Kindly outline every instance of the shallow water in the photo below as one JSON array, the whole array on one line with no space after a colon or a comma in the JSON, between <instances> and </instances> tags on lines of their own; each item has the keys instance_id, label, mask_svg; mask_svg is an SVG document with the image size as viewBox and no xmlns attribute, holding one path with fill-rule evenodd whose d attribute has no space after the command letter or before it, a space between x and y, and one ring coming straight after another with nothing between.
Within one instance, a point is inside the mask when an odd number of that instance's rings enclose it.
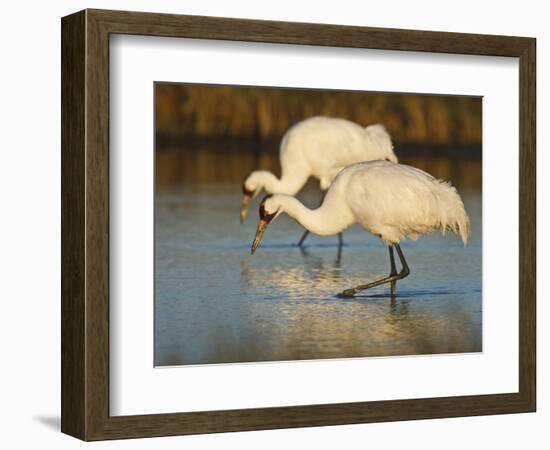
<instances>
[{"instance_id":1,"label":"shallow water","mask_svg":"<svg viewBox=\"0 0 550 450\"><path fill-rule=\"evenodd\" d=\"M472 222L472 238L466 249L457 236L435 234L424 236L419 241L402 243L402 248L411 269L411 275L397 284L398 294L392 301L387 285L366 291L362 297L342 299L335 296L344 289L387 275L389 268L388 251L381 241L356 225L344 233L345 244L339 257L336 237L308 236L305 252L295 246L303 230L297 223L282 215L268 229L261 245L254 256L249 254L257 223L257 200L253 203L248 221L243 225L239 224L240 185L204 186L157 193L156 205L155 298L155 365L174 365L422 354L482 351L481 250L481 193L462 194ZM318 203L318 192L308 192L300 197L311 205Z\"/></svg>"}]
</instances>

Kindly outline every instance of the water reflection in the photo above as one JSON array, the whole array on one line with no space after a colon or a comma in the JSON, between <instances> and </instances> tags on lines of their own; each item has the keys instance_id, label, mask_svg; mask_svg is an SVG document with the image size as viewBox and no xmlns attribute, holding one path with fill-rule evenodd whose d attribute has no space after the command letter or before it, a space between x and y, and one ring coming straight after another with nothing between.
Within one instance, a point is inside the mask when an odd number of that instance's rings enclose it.
<instances>
[{"instance_id":1,"label":"water reflection","mask_svg":"<svg viewBox=\"0 0 550 450\"><path fill-rule=\"evenodd\" d=\"M173 189L159 189L156 203L155 341L155 365L196 364L466 352L481 352L481 196L479 192L464 194L464 200L472 221L472 240L466 249L457 237L432 235L402 246L412 270L411 276L398 284L398 297L392 300L385 285L352 299L340 299L334 295L347 287L373 280L387 274L389 267L386 249L379 240L355 226L344 234L344 246L338 256L337 238L310 236L303 252L295 245L303 230L291 219L282 216L266 233L265 241L253 257L249 251L256 224L254 215L241 227L238 217L240 194L239 185L202 185ZM305 202L318 203L318 191L307 191L302 196Z\"/></svg>"},{"instance_id":2,"label":"water reflection","mask_svg":"<svg viewBox=\"0 0 550 450\"><path fill-rule=\"evenodd\" d=\"M279 142L260 141L256 150L222 147L194 145L163 148L156 152L156 183L159 188L187 185L199 188L203 185L240 183L251 171L258 169L269 170L276 174L280 174L280 166L277 148ZM481 191L482 180L481 148L450 149L442 150L395 148L396 153L401 163L415 166L437 177L452 181L460 191Z\"/></svg>"}]
</instances>

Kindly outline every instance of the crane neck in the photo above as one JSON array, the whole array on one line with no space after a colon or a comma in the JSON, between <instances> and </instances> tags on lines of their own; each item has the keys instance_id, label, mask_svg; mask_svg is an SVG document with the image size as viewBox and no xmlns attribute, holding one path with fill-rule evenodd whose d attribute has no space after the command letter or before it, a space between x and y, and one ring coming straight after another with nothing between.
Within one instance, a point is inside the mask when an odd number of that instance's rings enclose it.
<instances>
[{"instance_id":1,"label":"crane neck","mask_svg":"<svg viewBox=\"0 0 550 450\"><path fill-rule=\"evenodd\" d=\"M279 180L272 172L262 170L255 173L267 193L272 194L280 194L295 195L303 186L307 180L307 177L288 176L284 174Z\"/></svg>"},{"instance_id":2,"label":"crane neck","mask_svg":"<svg viewBox=\"0 0 550 450\"><path fill-rule=\"evenodd\" d=\"M354 222L353 217L345 204L334 204L326 199L320 207L316 209L309 209L294 197L286 195L276 196L280 199L281 211L286 213L300 223L306 229L315 234L324 236L337 234L347 228Z\"/></svg>"}]
</instances>

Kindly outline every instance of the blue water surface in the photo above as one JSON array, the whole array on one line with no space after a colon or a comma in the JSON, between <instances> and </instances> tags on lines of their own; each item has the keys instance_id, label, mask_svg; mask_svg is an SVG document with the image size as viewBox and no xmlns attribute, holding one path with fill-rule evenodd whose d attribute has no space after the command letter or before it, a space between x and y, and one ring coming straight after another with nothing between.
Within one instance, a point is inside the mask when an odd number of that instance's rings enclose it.
<instances>
[{"instance_id":1,"label":"blue water surface","mask_svg":"<svg viewBox=\"0 0 550 450\"><path fill-rule=\"evenodd\" d=\"M295 245L304 231L296 222L282 215L268 228L263 242L254 255L249 254L258 219L258 199L253 203L248 221L243 226L239 222L241 194L239 185L218 185L157 192L155 210L155 365L180 365L446 353L478 352L482 350L482 209L481 192L462 194L472 225L472 238L466 248L454 234L422 236L417 242L403 242L402 247L412 274L398 283L398 296L393 300L386 285L369 290L359 297L344 300L336 296L341 290L388 275L389 270L388 250L381 241L358 226L352 227L344 233L344 245L339 255L336 236L326 237L309 236L304 251ZM320 194L312 190L300 196L307 204L316 205Z\"/></svg>"}]
</instances>

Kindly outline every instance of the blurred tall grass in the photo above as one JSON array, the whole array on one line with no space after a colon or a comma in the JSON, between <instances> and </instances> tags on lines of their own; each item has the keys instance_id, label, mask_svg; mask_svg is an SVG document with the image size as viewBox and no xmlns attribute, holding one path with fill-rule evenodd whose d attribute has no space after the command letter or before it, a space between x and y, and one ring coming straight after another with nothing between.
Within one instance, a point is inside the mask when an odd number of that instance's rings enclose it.
<instances>
[{"instance_id":1,"label":"blurred tall grass","mask_svg":"<svg viewBox=\"0 0 550 450\"><path fill-rule=\"evenodd\" d=\"M471 97L300 89L155 83L156 168L156 186L172 188L185 185L228 184L241 183L245 175L256 169L265 169L280 175L278 151L281 138L290 126L303 119L318 115L345 118L365 126L375 123L383 123L392 137L396 153L401 162L419 167L440 178L451 180L456 186L471 190L481 190L482 101L480 97Z\"/></svg>"},{"instance_id":2,"label":"blurred tall grass","mask_svg":"<svg viewBox=\"0 0 550 450\"><path fill-rule=\"evenodd\" d=\"M280 136L293 124L305 118L317 115L345 118L366 126L373 123L384 123L396 144L414 144L460 146L481 145L482 123L481 98L477 97L334 91L326 90L222 86L157 83L156 88L156 130L159 138L211 137L255 138L260 139Z\"/></svg>"}]
</instances>

